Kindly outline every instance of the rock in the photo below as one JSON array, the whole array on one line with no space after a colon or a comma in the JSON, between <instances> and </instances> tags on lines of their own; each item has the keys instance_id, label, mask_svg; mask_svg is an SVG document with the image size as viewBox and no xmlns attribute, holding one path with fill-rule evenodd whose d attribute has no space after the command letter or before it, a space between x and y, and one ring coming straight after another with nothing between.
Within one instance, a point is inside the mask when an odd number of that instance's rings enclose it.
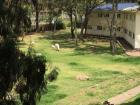
<instances>
[{"instance_id":1,"label":"rock","mask_svg":"<svg viewBox=\"0 0 140 105\"><path fill-rule=\"evenodd\" d=\"M83 74L80 74L76 76L76 80L85 81L90 79L91 78L87 75Z\"/></svg>"}]
</instances>

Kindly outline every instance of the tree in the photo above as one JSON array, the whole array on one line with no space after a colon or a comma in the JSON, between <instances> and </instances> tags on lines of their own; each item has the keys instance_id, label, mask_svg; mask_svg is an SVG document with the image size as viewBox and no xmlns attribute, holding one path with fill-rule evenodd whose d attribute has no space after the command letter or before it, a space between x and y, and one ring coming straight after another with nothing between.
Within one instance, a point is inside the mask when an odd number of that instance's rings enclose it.
<instances>
[{"instance_id":1,"label":"tree","mask_svg":"<svg viewBox=\"0 0 140 105\"><path fill-rule=\"evenodd\" d=\"M52 1L48 1L48 4L47 9L48 13L49 23L52 29L52 31L56 32L55 31L56 29L56 23L58 19L58 17L61 15L62 11L62 5L61 0L60 1L58 0L50 0ZM52 26L52 21L54 21L53 25ZM52 27L53 26L55 27Z\"/></svg>"},{"instance_id":2,"label":"tree","mask_svg":"<svg viewBox=\"0 0 140 105\"><path fill-rule=\"evenodd\" d=\"M113 14L111 24L110 37L111 35L110 45L112 50L112 54L115 54L116 52L116 48L117 48L116 44L117 44L116 36L116 32L117 26L116 27L117 15L117 10L118 4L118 0L112 0L112 16Z\"/></svg>"},{"instance_id":3,"label":"tree","mask_svg":"<svg viewBox=\"0 0 140 105\"><path fill-rule=\"evenodd\" d=\"M109 21L107 20L110 32L110 47L113 55L114 54L116 53L117 45L116 33L117 27L117 12L118 4L118 0L114 0L110 1L111 0L106 0L107 3L112 3L112 16L111 21Z\"/></svg>"},{"instance_id":4,"label":"tree","mask_svg":"<svg viewBox=\"0 0 140 105\"><path fill-rule=\"evenodd\" d=\"M40 98L43 87L45 87L45 82L46 82L45 78L46 66L47 61L45 57L41 55L37 55L32 49L30 46L27 54L19 50L18 45L18 37L21 32L26 28L30 28L31 24L30 18L28 14L28 6L30 6L30 1L26 0L1 0L0 3L0 105L15 105L17 97L13 95L17 94L15 92L20 96L20 100L23 105L36 105L36 101ZM57 73L55 73L56 77Z\"/></svg>"},{"instance_id":5,"label":"tree","mask_svg":"<svg viewBox=\"0 0 140 105\"><path fill-rule=\"evenodd\" d=\"M75 7L78 5L74 3L76 1L74 0L62 0L62 2L61 2L63 5L63 11L65 11L69 17L70 21L71 29L71 38L74 39L75 37L75 32L74 34L75 28L75 24L73 16L74 18Z\"/></svg>"},{"instance_id":6,"label":"tree","mask_svg":"<svg viewBox=\"0 0 140 105\"><path fill-rule=\"evenodd\" d=\"M89 21L88 17L92 12L95 8L105 2L103 1L105 0L81 0L82 5L81 5L80 9L81 8L84 18L85 19L81 21L82 25L81 23L81 37L83 37L84 33L85 35L87 31L88 19ZM84 31L85 29L85 33Z\"/></svg>"},{"instance_id":7,"label":"tree","mask_svg":"<svg viewBox=\"0 0 140 105\"><path fill-rule=\"evenodd\" d=\"M140 0L137 0L137 1L140 6Z\"/></svg>"},{"instance_id":8,"label":"tree","mask_svg":"<svg viewBox=\"0 0 140 105\"><path fill-rule=\"evenodd\" d=\"M39 32L39 14L41 10L45 9L46 5L47 7L47 2L49 1L45 0L31 0L36 14L36 31Z\"/></svg>"}]
</instances>

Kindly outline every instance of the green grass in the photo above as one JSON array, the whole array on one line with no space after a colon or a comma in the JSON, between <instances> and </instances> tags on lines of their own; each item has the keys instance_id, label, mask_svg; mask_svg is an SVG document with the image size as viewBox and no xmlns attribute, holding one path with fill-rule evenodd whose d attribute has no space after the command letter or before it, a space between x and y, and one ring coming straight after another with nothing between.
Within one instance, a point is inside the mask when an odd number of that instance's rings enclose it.
<instances>
[{"instance_id":1,"label":"green grass","mask_svg":"<svg viewBox=\"0 0 140 105\"><path fill-rule=\"evenodd\" d=\"M86 43L79 42L79 46L75 47L75 45L74 41L67 40L69 36L70 38L69 32L65 31L59 31L54 34L53 36L51 32L49 32L33 35L31 36L31 40L35 42L34 47L36 51L46 55L47 58L51 60L52 64L60 68L59 75L57 81L48 84L48 91L44 91L41 99L39 104L37 105L100 105L107 99L111 97L121 93L138 85L140 85L140 58L136 57L129 57L124 54L123 53L119 48L117 55L113 56L110 51L109 48L109 42L102 40L103 41L98 41L92 40L84 42ZM90 76L90 80L86 81L80 81L76 80L76 76L79 74L85 74ZM29 44L30 40L30 36L28 36L24 38L25 43L22 43L21 48L24 50L26 50ZM61 48L61 49L60 53L51 48L52 43L59 43Z\"/></svg>"}]
</instances>

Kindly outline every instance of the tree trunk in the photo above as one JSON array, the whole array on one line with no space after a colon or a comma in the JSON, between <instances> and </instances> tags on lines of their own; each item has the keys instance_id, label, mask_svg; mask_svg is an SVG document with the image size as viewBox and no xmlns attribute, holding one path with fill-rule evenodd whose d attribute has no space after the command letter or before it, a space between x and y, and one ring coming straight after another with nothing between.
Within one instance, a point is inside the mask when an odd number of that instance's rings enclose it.
<instances>
[{"instance_id":1,"label":"tree trunk","mask_svg":"<svg viewBox=\"0 0 140 105\"><path fill-rule=\"evenodd\" d=\"M38 5L36 5L36 32L39 32L39 14Z\"/></svg>"},{"instance_id":2,"label":"tree trunk","mask_svg":"<svg viewBox=\"0 0 140 105\"><path fill-rule=\"evenodd\" d=\"M54 22L54 30L52 31L56 32L56 29L57 25L56 27L57 23L57 17L56 20Z\"/></svg>"},{"instance_id":3,"label":"tree trunk","mask_svg":"<svg viewBox=\"0 0 140 105\"><path fill-rule=\"evenodd\" d=\"M86 16L85 24L84 28L85 26L85 34L84 32L85 36L87 34L87 30L88 20L88 16Z\"/></svg>"},{"instance_id":4,"label":"tree trunk","mask_svg":"<svg viewBox=\"0 0 140 105\"><path fill-rule=\"evenodd\" d=\"M88 15L87 16L87 12L86 10L84 22L82 23L81 28L81 34L80 32L82 39L84 36L85 32L84 31L86 27Z\"/></svg>"},{"instance_id":5,"label":"tree trunk","mask_svg":"<svg viewBox=\"0 0 140 105\"><path fill-rule=\"evenodd\" d=\"M85 36L87 34L87 30L88 20L88 16L89 12L88 7L86 9L85 18L83 23L81 27L81 34L82 38L84 38L84 34ZM85 39L83 39L83 40L84 40Z\"/></svg>"},{"instance_id":6,"label":"tree trunk","mask_svg":"<svg viewBox=\"0 0 140 105\"><path fill-rule=\"evenodd\" d=\"M74 29L75 31L74 27L73 20L72 12L69 14L71 26L71 38L74 39L75 38Z\"/></svg>"},{"instance_id":7,"label":"tree trunk","mask_svg":"<svg viewBox=\"0 0 140 105\"><path fill-rule=\"evenodd\" d=\"M117 6L117 2L115 2L115 0L111 1L113 2L112 6L113 4L112 8L113 16L112 21L111 32L112 30L111 35L112 33L111 38L111 44L112 50L112 54L115 54L116 52L116 41L117 43L116 38L116 14Z\"/></svg>"},{"instance_id":8,"label":"tree trunk","mask_svg":"<svg viewBox=\"0 0 140 105\"><path fill-rule=\"evenodd\" d=\"M76 47L78 45L78 41L77 30L77 7L75 7L75 41Z\"/></svg>"}]
</instances>

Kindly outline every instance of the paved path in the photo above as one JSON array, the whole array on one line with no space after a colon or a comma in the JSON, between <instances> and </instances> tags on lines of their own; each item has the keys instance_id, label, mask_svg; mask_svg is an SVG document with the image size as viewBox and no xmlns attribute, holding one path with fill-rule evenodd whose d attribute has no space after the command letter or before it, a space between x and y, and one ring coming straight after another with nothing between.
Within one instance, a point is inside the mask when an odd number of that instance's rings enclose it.
<instances>
[{"instance_id":1,"label":"paved path","mask_svg":"<svg viewBox=\"0 0 140 105\"><path fill-rule=\"evenodd\" d=\"M140 94L140 86L138 86L134 88L129 90L128 91L116 96L109 99L108 100L107 102L109 103L104 105L119 105L124 103L128 100L139 94Z\"/></svg>"},{"instance_id":2,"label":"paved path","mask_svg":"<svg viewBox=\"0 0 140 105\"><path fill-rule=\"evenodd\" d=\"M129 56L140 57L140 51L133 50L131 51L126 51L126 54Z\"/></svg>"}]
</instances>

